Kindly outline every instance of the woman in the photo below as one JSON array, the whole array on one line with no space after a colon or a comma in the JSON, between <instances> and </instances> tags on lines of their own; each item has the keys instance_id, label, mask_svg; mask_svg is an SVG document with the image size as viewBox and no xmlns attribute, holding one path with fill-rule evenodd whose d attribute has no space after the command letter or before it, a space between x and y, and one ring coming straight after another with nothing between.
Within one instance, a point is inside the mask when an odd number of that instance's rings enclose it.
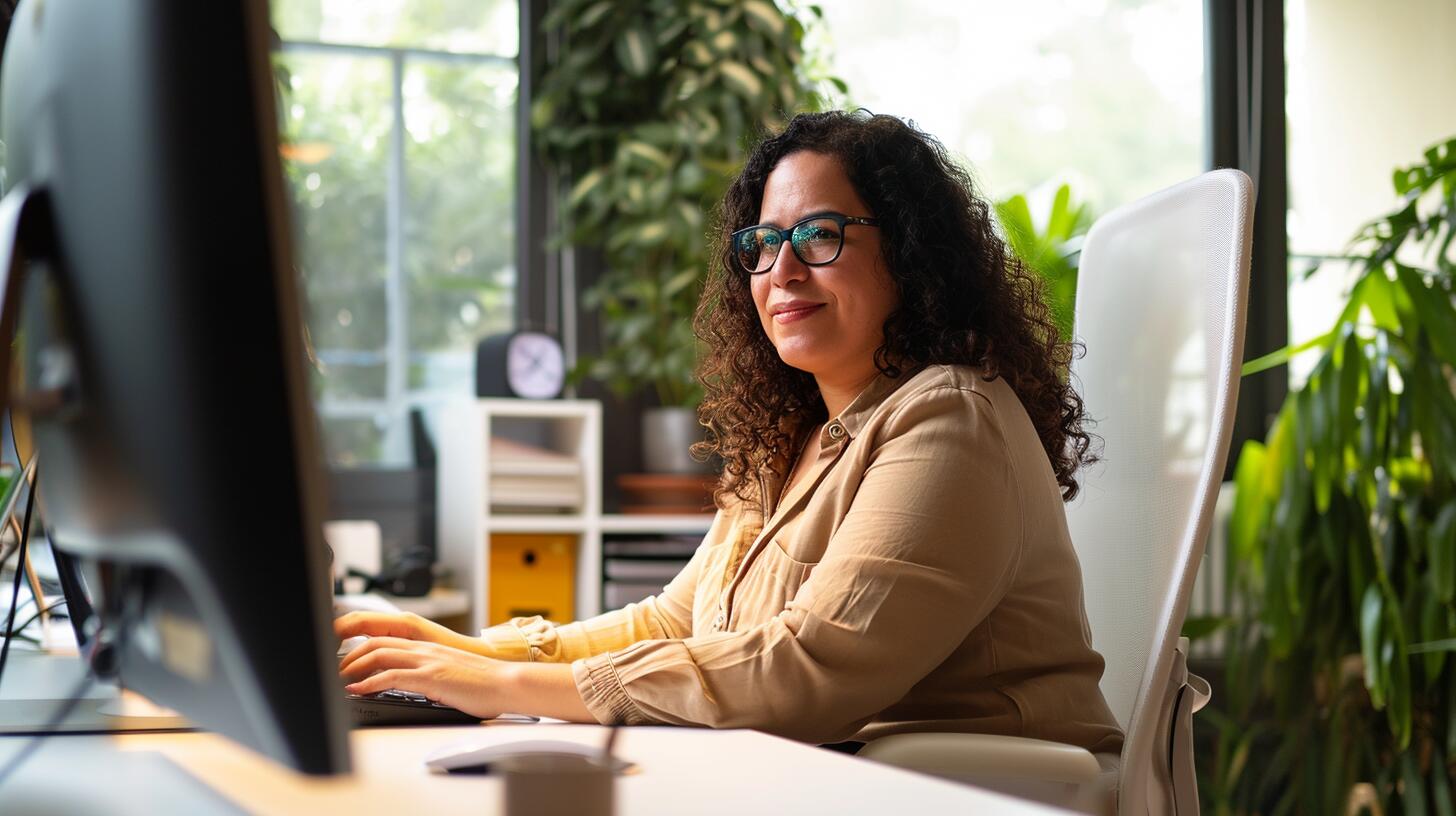
<instances>
[{"instance_id":1,"label":"woman","mask_svg":"<svg viewBox=\"0 0 1456 816\"><path fill-rule=\"evenodd\" d=\"M697 314L698 335L712 351L699 370L708 395L699 413L710 434L699 450L724 459L714 524L688 566L657 597L581 622L558 626L536 618L518 619L467 638L411 616L356 613L338 619L337 634L375 636L346 657L340 669L360 694L398 686L481 716L510 710L588 722L681 724L755 728L809 742L864 741L907 730L985 732L1056 740L1115 756L1123 737L1098 688L1104 661L1091 647L1078 564L1069 540L1062 503L1077 493L1076 469L1090 458L1081 400L1061 376L1072 350L1060 341L1033 279L994 233L989 209L936 140L892 117L837 112L802 115L756 148L722 203L719 256Z\"/></svg>"}]
</instances>

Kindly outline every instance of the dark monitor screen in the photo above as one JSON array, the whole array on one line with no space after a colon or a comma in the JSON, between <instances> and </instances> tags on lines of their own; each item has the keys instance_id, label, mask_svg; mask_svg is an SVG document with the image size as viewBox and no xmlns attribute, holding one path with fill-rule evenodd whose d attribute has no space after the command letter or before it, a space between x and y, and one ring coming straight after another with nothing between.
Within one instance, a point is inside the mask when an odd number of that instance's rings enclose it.
<instances>
[{"instance_id":1,"label":"dark monitor screen","mask_svg":"<svg viewBox=\"0 0 1456 816\"><path fill-rule=\"evenodd\" d=\"M328 567L321 534L323 470L307 388L299 287L292 264L279 158L266 3L261 0L23 0L15 11L0 73L0 138L4 144L4 199L0 203L0 262L5 271L0 337L15 337L7 401L17 420L17 438L32 444L38 458L39 512L54 549L96 568L95 615L114 642L121 682L192 720L308 773L347 771L346 720L329 622Z\"/></svg>"}]
</instances>

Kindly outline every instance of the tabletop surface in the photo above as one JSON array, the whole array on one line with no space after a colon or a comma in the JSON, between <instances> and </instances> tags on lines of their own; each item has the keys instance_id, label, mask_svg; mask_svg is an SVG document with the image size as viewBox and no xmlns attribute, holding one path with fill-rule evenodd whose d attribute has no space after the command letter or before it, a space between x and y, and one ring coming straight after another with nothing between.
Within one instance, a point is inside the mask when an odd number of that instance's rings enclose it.
<instances>
[{"instance_id":1,"label":"tabletop surface","mask_svg":"<svg viewBox=\"0 0 1456 816\"><path fill-rule=\"evenodd\" d=\"M3 788L6 814L130 813L397 814L500 813L502 785L495 777L433 774L424 766L424 758L451 745L552 738L599 746L608 732L601 726L555 723L440 727L359 729L349 735L355 773L344 777L314 778L298 775L218 735L203 732L52 736ZM616 800L618 816L657 814L831 813L838 814L899 814L910 808L930 812L1058 813L1054 809L755 732L635 726L621 730L614 753L638 765L637 772L617 778ZM0 764L8 760L27 738L0 736Z\"/></svg>"}]
</instances>

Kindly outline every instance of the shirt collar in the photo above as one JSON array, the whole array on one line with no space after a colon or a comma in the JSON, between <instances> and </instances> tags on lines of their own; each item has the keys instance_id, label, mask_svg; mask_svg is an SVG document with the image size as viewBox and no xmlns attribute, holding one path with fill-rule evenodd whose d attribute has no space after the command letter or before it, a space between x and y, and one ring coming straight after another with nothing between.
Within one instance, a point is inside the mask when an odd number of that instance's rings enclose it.
<instances>
[{"instance_id":1,"label":"shirt collar","mask_svg":"<svg viewBox=\"0 0 1456 816\"><path fill-rule=\"evenodd\" d=\"M883 401L901 385L925 366L901 369L894 377L881 372L835 417L830 418L820 431L820 448L828 447L857 437L865 423Z\"/></svg>"}]
</instances>

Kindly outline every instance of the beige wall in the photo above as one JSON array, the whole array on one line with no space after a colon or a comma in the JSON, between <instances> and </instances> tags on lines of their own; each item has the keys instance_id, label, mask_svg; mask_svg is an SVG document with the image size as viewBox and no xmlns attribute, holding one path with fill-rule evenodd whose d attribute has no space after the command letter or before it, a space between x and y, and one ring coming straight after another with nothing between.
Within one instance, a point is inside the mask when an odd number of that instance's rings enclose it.
<instances>
[{"instance_id":1,"label":"beige wall","mask_svg":"<svg viewBox=\"0 0 1456 816\"><path fill-rule=\"evenodd\" d=\"M1287 0L1289 215L1290 252L1296 254L1341 254L1358 227L1397 206L1390 178L1394 167L1413 163L1434 143L1456 135L1456 11L1456 0ZM1301 342L1327 332L1344 304L1349 276L1344 264L1326 264L1314 278L1291 282L1289 309L1291 342ZM1319 355L1305 354L1290 365L1291 384L1302 383ZM1292 270L1301 272L1308 263L1294 258Z\"/></svg>"},{"instance_id":2,"label":"beige wall","mask_svg":"<svg viewBox=\"0 0 1456 816\"><path fill-rule=\"evenodd\" d=\"M1429 145L1456 134L1456 0L1289 0L1289 132L1291 249L1296 252L1337 252L1360 225L1395 204L1390 178L1394 166L1413 162Z\"/></svg>"}]
</instances>

